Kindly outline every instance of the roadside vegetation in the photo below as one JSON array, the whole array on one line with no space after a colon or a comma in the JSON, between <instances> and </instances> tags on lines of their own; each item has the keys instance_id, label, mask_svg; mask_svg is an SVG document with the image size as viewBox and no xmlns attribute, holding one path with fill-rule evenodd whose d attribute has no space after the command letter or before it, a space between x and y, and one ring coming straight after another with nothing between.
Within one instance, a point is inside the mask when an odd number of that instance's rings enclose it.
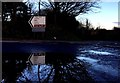
<instances>
[{"instance_id":1,"label":"roadside vegetation","mask_svg":"<svg viewBox=\"0 0 120 83\"><path fill-rule=\"evenodd\" d=\"M100 8L99 5L98 1L96 0L93 2L83 2L85 1L79 2L42 2L40 3L42 7L39 11L32 11L34 10L33 7L35 5L28 0L27 2L8 2L2 3L3 16L2 21L2 27L3 25L2 32L3 40L70 40L74 41L89 40L120 40L120 28L116 27L112 28L114 29L112 30L101 29L100 26L93 28L92 24L90 23L88 19L87 18L85 23L79 22L75 19L76 16L87 13L95 8ZM28 22L32 15L33 16L35 15L45 15L46 17L46 30L44 33L38 32L32 32L31 26L30 26Z\"/></svg>"}]
</instances>

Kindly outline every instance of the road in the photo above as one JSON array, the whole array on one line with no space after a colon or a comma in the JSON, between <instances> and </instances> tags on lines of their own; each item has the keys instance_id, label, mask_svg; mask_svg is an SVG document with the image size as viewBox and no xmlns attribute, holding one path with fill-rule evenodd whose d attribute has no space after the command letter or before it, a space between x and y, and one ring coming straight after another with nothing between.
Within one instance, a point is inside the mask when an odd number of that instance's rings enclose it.
<instances>
[{"instance_id":1,"label":"road","mask_svg":"<svg viewBox=\"0 0 120 83\"><path fill-rule=\"evenodd\" d=\"M89 41L85 42L3 42L3 53L9 53L7 54L16 53L23 53L21 56L22 57L24 57L24 53L29 53L29 54L34 53L36 53L42 51L48 53L63 53L64 56L61 57L66 57L66 55L64 55L64 53L69 55L70 54L71 54L76 58L85 63L84 64L84 65L89 74L92 78L93 79L98 83L99 82L107 82L105 83L113 82L118 83L120 80L120 42L116 41ZM31 78L31 74L29 71L27 66L23 71L21 71L28 79L33 80L33 81L38 80L36 76L37 69L37 65L33 65L31 71L33 72ZM41 76L41 79L45 79L47 77L47 73L49 73L52 68L52 66L47 64L43 65L41 65L40 71L45 68L47 68L48 72L40 73L44 76L43 77ZM23 77L19 77L18 80L21 80L26 81L21 78ZM57 58L53 60L57 60ZM63 60L65 59L63 58L62 58ZM8 56L10 56L9 54ZM51 56L50 54L49 56ZM54 57L53 55L52 57ZM44 75L42 74L46 74ZM53 73L54 75L54 72Z\"/></svg>"}]
</instances>

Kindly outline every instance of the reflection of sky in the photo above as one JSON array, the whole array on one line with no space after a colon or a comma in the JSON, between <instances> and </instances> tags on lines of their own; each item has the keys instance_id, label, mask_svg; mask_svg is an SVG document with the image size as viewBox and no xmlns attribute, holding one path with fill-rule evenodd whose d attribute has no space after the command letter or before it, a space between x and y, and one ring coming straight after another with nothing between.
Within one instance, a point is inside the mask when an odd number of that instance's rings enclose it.
<instances>
[{"instance_id":1,"label":"reflection of sky","mask_svg":"<svg viewBox=\"0 0 120 83\"><path fill-rule=\"evenodd\" d=\"M99 51L94 50L90 50L86 51L87 50L83 51L80 52L87 52L91 54L95 54L104 55L112 55L112 53Z\"/></svg>"},{"instance_id":2,"label":"reflection of sky","mask_svg":"<svg viewBox=\"0 0 120 83\"><path fill-rule=\"evenodd\" d=\"M86 18L88 18L90 22L91 22L94 27L100 26L102 28L111 29L115 26L119 26L115 23L112 22L118 22L118 2L102 2L99 4L101 8L96 11L99 13L92 13L90 12L89 14L85 14L77 17L78 20L81 20L82 17L82 20Z\"/></svg>"}]
</instances>

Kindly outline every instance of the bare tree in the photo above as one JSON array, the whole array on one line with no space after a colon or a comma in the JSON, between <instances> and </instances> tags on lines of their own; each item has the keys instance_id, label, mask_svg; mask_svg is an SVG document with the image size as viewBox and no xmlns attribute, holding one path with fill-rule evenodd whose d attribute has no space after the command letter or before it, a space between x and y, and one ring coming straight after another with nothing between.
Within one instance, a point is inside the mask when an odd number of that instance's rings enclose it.
<instances>
[{"instance_id":1,"label":"bare tree","mask_svg":"<svg viewBox=\"0 0 120 83\"><path fill-rule=\"evenodd\" d=\"M89 12L87 11L92 11L93 8L99 8L98 3L100 1L96 0L91 0L87 1L85 0L81 0L78 2L49 2L51 1L47 2L43 1L45 2L41 2L41 4L44 8L48 9L52 9L54 11L62 13L63 12L67 13L68 15L77 16L80 14L83 14Z\"/></svg>"},{"instance_id":2,"label":"bare tree","mask_svg":"<svg viewBox=\"0 0 120 83\"><path fill-rule=\"evenodd\" d=\"M42 13L44 12L46 15L46 23L47 21L46 26L47 24L46 32L47 38L49 34L50 38L57 37L57 39L61 39L69 29L69 33L73 33L74 34L79 24L77 20L76 21L75 17L81 14L88 13L89 11L93 11L94 8L99 8L98 3L100 1L96 0L88 0L90 1L83 0L79 0L79 2L53 2L50 0L49 1L45 0L46 1L40 0L40 4L41 12ZM34 4L29 2L31 0L27 0L27 5L30 4ZM61 33L60 35L57 33ZM36 4L39 5L39 3ZM44 15L43 13L42 15Z\"/></svg>"},{"instance_id":3,"label":"bare tree","mask_svg":"<svg viewBox=\"0 0 120 83\"><path fill-rule=\"evenodd\" d=\"M39 0L42 2L40 2L41 6L44 6L41 8L48 9L58 12L62 13L63 12L67 13L68 15L77 16L80 14L83 14L89 12L87 11L92 11L93 8L99 8L98 4L99 0L79 0L79 2L69 2L66 0L66 2L61 2L63 1L59 2L61 1L57 2L52 2L52 0L46 1L47 0L43 1ZM31 4L30 1L32 0L26 0L27 4Z\"/></svg>"}]
</instances>

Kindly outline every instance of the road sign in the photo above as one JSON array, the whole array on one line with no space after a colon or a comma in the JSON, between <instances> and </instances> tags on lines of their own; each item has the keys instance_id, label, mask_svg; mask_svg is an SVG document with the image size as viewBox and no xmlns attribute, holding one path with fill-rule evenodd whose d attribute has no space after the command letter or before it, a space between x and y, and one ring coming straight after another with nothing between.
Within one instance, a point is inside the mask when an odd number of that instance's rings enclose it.
<instances>
[{"instance_id":1,"label":"road sign","mask_svg":"<svg viewBox=\"0 0 120 83\"><path fill-rule=\"evenodd\" d=\"M28 21L31 27L33 32L45 32L46 22L46 17L44 16L35 16L31 17L29 21Z\"/></svg>"},{"instance_id":2,"label":"road sign","mask_svg":"<svg viewBox=\"0 0 120 83\"><path fill-rule=\"evenodd\" d=\"M38 65L45 64L45 53L43 52L39 53L35 53L31 54L29 58L28 59L30 63L34 65Z\"/></svg>"}]
</instances>

